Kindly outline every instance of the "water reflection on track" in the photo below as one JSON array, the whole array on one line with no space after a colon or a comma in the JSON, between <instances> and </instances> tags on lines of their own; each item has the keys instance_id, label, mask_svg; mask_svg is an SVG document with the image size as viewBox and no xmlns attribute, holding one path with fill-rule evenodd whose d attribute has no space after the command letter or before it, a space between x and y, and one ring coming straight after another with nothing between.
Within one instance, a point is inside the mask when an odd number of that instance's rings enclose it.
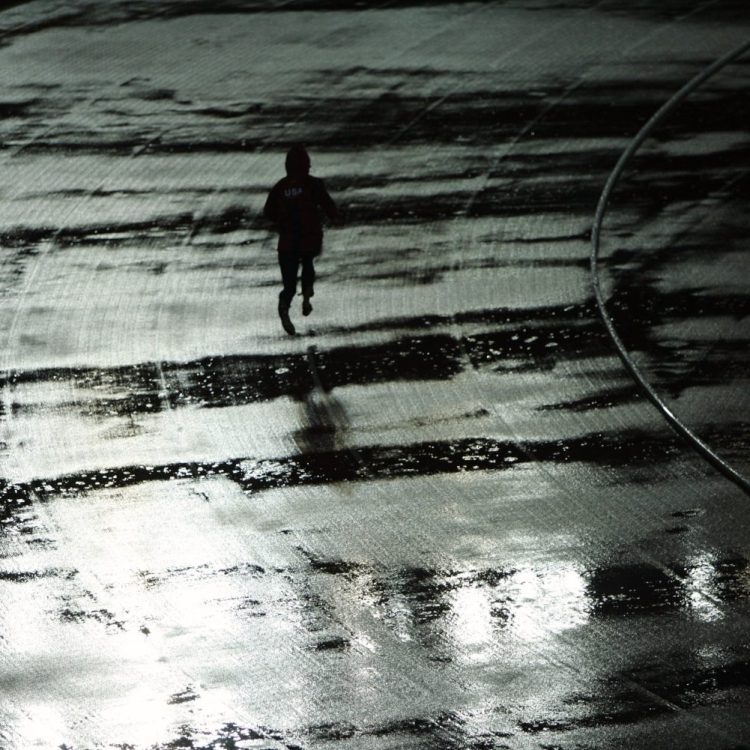
<instances>
[{"instance_id":1,"label":"water reflection on track","mask_svg":"<svg viewBox=\"0 0 750 750\"><path fill-rule=\"evenodd\" d=\"M419 748L741 747L750 740L746 633L750 580L745 498L704 467L654 415L619 367L588 289L587 260L591 214L607 173L634 132L679 85L744 33L737 3L566 3L325 3L125 3L26 9L26 25L7 25L0 62L19 71L0 97L12 193L1 207L0 321L5 332L0 497L0 743L9 748ZM747 287L740 279L747 225L742 178L729 183L747 152L746 66L739 66L686 104L678 127L650 146L610 217L613 316L629 348L726 456L747 461ZM295 340L281 334L273 308L278 271L258 209L280 165L287 138L309 142L317 168L346 207L347 226L329 233L313 316ZM714 220L686 227L681 215L708 205ZM106 37L107 65L91 52Z\"/></svg>"}]
</instances>

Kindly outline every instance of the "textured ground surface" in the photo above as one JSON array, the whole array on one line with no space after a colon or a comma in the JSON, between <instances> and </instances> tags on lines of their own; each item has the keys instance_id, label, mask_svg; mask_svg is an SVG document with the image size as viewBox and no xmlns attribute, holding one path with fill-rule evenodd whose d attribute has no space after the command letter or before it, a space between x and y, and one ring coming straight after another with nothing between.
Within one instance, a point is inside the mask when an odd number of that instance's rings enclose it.
<instances>
[{"instance_id":1,"label":"textured ground surface","mask_svg":"<svg viewBox=\"0 0 750 750\"><path fill-rule=\"evenodd\" d=\"M609 172L638 129L684 82L749 37L746 2L511 0L507 2L154 2L37 0L0 12L0 461L0 748L43 748L295 748L357 750L404 748L663 748L735 750L750 746L750 499L674 436L624 371L595 308L588 269L592 215ZM750 473L748 200L750 55L715 76L677 108L639 152L616 190L604 223L602 279L615 324L635 360L675 413L740 472ZM267 190L282 175L283 153L297 139L310 145L314 167L343 209L344 223L328 232L311 318L294 313L299 336L286 337L274 312L278 286L273 237L258 216Z\"/></svg>"}]
</instances>

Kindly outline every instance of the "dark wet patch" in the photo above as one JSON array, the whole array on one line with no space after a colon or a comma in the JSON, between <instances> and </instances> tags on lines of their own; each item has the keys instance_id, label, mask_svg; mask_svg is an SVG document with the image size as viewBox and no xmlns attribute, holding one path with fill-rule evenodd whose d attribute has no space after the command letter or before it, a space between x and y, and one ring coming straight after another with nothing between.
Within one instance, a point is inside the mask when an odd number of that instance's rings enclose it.
<instances>
[{"instance_id":1,"label":"dark wet patch","mask_svg":"<svg viewBox=\"0 0 750 750\"><path fill-rule=\"evenodd\" d=\"M258 576L264 575L266 571L262 566L252 563L244 563L225 568L218 569L218 573L225 575Z\"/></svg>"},{"instance_id":2,"label":"dark wet patch","mask_svg":"<svg viewBox=\"0 0 750 750\"><path fill-rule=\"evenodd\" d=\"M665 463L681 455L680 443L669 431L658 434L634 431L620 433L599 433L554 441L505 442L483 437L449 441L423 442L400 446L372 446L349 450L308 454L282 459L251 460L242 458L206 463L196 462L174 463L155 466L137 465L94 470L15 485L26 493L33 493L42 499L57 495L70 496L102 489L121 488L154 481L199 480L209 477L224 476L236 482L248 494L273 488L404 477L475 471L502 471L527 462L564 463L581 462L613 467ZM26 506L22 503L9 511L13 524L18 522L17 514Z\"/></svg>"},{"instance_id":3,"label":"dark wet patch","mask_svg":"<svg viewBox=\"0 0 750 750\"><path fill-rule=\"evenodd\" d=\"M698 6L690 0L661 0L657 3L652 0L610 0L596 7L602 11L614 15L661 21L667 20L692 19L700 23L715 22L739 22L744 24L748 23L747 7L743 0L724 0L719 3L711 3L705 6Z\"/></svg>"},{"instance_id":4,"label":"dark wet patch","mask_svg":"<svg viewBox=\"0 0 750 750\"><path fill-rule=\"evenodd\" d=\"M309 556L309 562L310 566L313 571L329 575L340 575L346 577L350 577L361 572L363 568L360 564L348 561L331 559L325 560Z\"/></svg>"},{"instance_id":5,"label":"dark wet patch","mask_svg":"<svg viewBox=\"0 0 750 750\"><path fill-rule=\"evenodd\" d=\"M46 550L52 550L57 548L58 544L56 540L49 538L39 537L35 537L24 540L28 547Z\"/></svg>"},{"instance_id":6,"label":"dark wet patch","mask_svg":"<svg viewBox=\"0 0 750 750\"><path fill-rule=\"evenodd\" d=\"M74 569L50 569L42 571L0 571L0 581L16 583L25 583L42 579L53 578L59 578L65 580L70 580L74 578L78 575L78 571Z\"/></svg>"},{"instance_id":7,"label":"dark wet patch","mask_svg":"<svg viewBox=\"0 0 750 750\"><path fill-rule=\"evenodd\" d=\"M43 24L34 25L31 30L24 27L9 30L5 33L33 33L49 26L79 26L88 27L154 19L171 19L197 15L225 15L267 13L286 14L300 12L337 12L364 13L381 8L393 10L427 7L495 5L489 0L387 0L373 4L359 0L296 0L292 3L284 2L269 3L262 0L170 0L155 6L151 3L142 1L110 3L103 7L85 5L83 10L72 8ZM553 0L542 3L531 0L516 0L507 4L513 9L535 11L564 10L586 10L653 20L676 20L696 10L696 6L688 0L665 0L657 4L649 0L595 2L591 0ZM725 0L700 9L699 21L747 22L746 7L741 0ZM2 5L7 8L22 4L22 0L9 0Z\"/></svg>"},{"instance_id":8,"label":"dark wet patch","mask_svg":"<svg viewBox=\"0 0 750 750\"><path fill-rule=\"evenodd\" d=\"M198 694L194 691L192 687L189 687L178 693L173 694L168 700L168 704L172 705L195 701L199 698Z\"/></svg>"},{"instance_id":9,"label":"dark wet patch","mask_svg":"<svg viewBox=\"0 0 750 750\"><path fill-rule=\"evenodd\" d=\"M378 728L373 729L368 733L374 736L385 736L397 734L422 735L433 734L436 728L435 722L427 719L413 718L394 722Z\"/></svg>"},{"instance_id":10,"label":"dark wet patch","mask_svg":"<svg viewBox=\"0 0 750 750\"><path fill-rule=\"evenodd\" d=\"M227 576L236 575L244 577L256 577L264 575L266 571L262 566L251 563L243 563L231 567L218 569L208 564L171 568L157 572L141 570L138 574L146 588L158 587L166 582L181 578L188 580L200 580L220 575Z\"/></svg>"},{"instance_id":11,"label":"dark wet patch","mask_svg":"<svg viewBox=\"0 0 750 750\"><path fill-rule=\"evenodd\" d=\"M434 417L414 418L410 423L417 427L424 426L433 426L441 423L470 420L480 420L491 416L491 412L481 406L480 408L466 412L442 417Z\"/></svg>"},{"instance_id":12,"label":"dark wet patch","mask_svg":"<svg viewBox=\"0 0 750 750\"><path fill-rule=\"evenodd\" d=\"M459 314L452 318L440 316L385 321L361 327L352 333L410 326L435 331L367 346L348 346L316 351L314 360L318 378L326 393L338 387L400 381L449 380L465 370L468 363L478 368L492 367L496 373L552 370L562 361L614 355L603 325L587 304L525 310L478 310ZM308 429L299 435L300 442L316 447L325 438L332 448L341 422L327 405L309 399L316 386L307 353L270 356L237 355L210 357L186 363L164 362L105 369L84 368L48 369L7 373L0 379L0 389L28 382L66 382L87 391L87 401L56 405L94 418L121 417L159 412L184 406L215 407L233 406L288 396L307 404ZM612 313L616 321L628 321L620 327L625 346L654 355L654 386L675 397L691 386L719 384L744 377L748 359L746 342L705 342L678 349L664 345L649 333L654 325L687 318L750 314L750 295L710 295L687 289L646 300L643 294L619 300ZM627 385L571 400L543 405L543 409L585 410L621 405L638 398L635 387ZM493 326L493 330L457 338L438 329L452 324ZM32 410L44 407L32 405L14 405L10 408ZM88 396L91 391L102 394L97 399Z\"/></svg>"},{"instance_id":13,"label":"dark wet patch","mask_svg":"<svg viewBox=\"0 0 750 750\"><path fill-rule=\"evenodd\" d=\"M409 568L400 572L396 579L398 583L398 593L410 602L410 607L414 620L417 625L428 623L445 615L451 608L450 602L445 598L447 593L455 589L455 584L450 580L456 573L420 568Z\"/></svg>"},{"instance_id":14,"label":"dark wet patch","mask_svg":"<svg viewBox=\"0 0 750 750\"><path fill-rule=\"evenodd\" d=\"M113 613L104 608L94 609L75 609L71 607L63 607L58 614L59 618L62 622L76 624L80 624L89 621L100 623L110 628L121 631L125 631L125 624L123 620L118 620Z\"/></svg>"},{"instance_id":15,"label":"dark wet patch","mask_svg":"<svg viewBox=\"0 0 750 750\"><path fill-rule=\"evenodd\" d=\"M696 571L696 564L675 562L667 570L646 564L623 565L598 569L587 574L587 596L592 614L604 617L623 617L667 613L680 610L687 611L691 608L689 596L692 576ZM700 570L701 593L719 601L729 603L750 598L750 562L742 555L731 555L703 563ZM676 527L670 533L684 533L689 531L689 527Z\"/></svg>"},{"instance_id":16,"label":"dark wet patch","mask_svg":"<svg viewBox=\"0 0 750 750\"><path fill-rule=\"evenodd\" d=\"M317 642L313 648L317 651L345 651L350 648L351 644L347 638L341 637L333 637Z\"/></svg>"},{"instance_id":17,"label":"dark wet patch","mask_svg":"<svg viewBox=\"0 0 750 750\"><path fill-rule=\"evenodd\" d=\"M393 72L359 72L377 79L369 83L383 92L373 98L353 93L331 99L319 96L312 111L308 99L290 100L280 104L268 102L205 107L179 113L192 127L175 127L154 139L149 131L130 130L125 137L120 133L80 132L54 133L54 140L40 138L26 147L29 152L55 152L127 155L147 144L148 153L171 154L205 152L219 153L257 151L266 147L278 122L304 121L307 137L319 149L336 151L366 148L395 142L416 145L445 143L479 147L490 146L516 137L520 123L534 123L535 139L629 138L642 125L665 99L684 82L679 76L664 77L655 83L624 84L621 80L590 82L571 93L564 83L552 84L550 93L541 98L527 91L462 87L440 101L440 107L434 106L439 97L404 94L388 85ZM601 148L578 154L560 154L564 163L559 173L566 185L534 185L528 174L518 173L528 185L518 184L518 191L503 191L501 202L494 191L494 205L511 209L520 191L520 204L554 207L564 199L563 188L571 189L575 204L583 204L618 154L615 146L611 152ZM685 122L699 123L700 132L744 131L744 123L738 109L742 105L741 92L717 90L708 97L697 97L685 103ZM247 127L235 131L227 129L226 122L245 118ZM503 177L514 174L503 160ZM416 201L412 208L422 209L425 202ZM437 80L445 73L437 70L432 73ZM485 201L482 194L476 198L480 207ZM361 210L355 203L352 215ZM196 137L195 127L203 128ZM488 207L478 211L487 215ZM321 71L323 78L331 72Z\"/></svg>"},{"instance_id":18,"label":"dark wet patch","mask_svg":"<svg viewBox=\"0 0 750 750\"><path fill-rule=\"evenodd\" d=\"M237 604L235 608L238 612L242 612L245 616L254 618L257 617L265 617L268 613L262 609L263 603L258 600L246 597L241 600L239 604Z\"/></svg>"},{"instance_id":19,"label":"dark wet patch","mask_svg":"<svg viewBox=\"0 0 750 750\"><path fill-rule=\"evenodd\" d=\"M215 117L221 119L231 119L259 113L264 107L260 104L254 103L249 105L235 107L231 108L227 107L218 107L214 106L191 110L193 113L210 117Z\"/></svg>"},{"instance_id":20,"label":"dark wet patch","mask_svg":"<svg viewBox=\"0 0 750 750\"><path fill-rule=\"evenodd\" d=\"M505 582L518 571L514 569L485 568L470 572L467 582L472 584L477 583L483 584L492 587L498 586Z\"/></svg>"},{"instance_id":21,"label":"dark wet patch","mask_svg":"<svg viewBox=\"0 0 750 750\"><path fill-rule=\"evenodd\" d=\"M405 282L411 285L426 285L436 283L456 272L456 264L446 263L424 264L411 268L407 271L380 270L378 263L369 260L355 266L358 279L370 281L391 281L398 286L402 286ZM584 271L588 268L588 261L584 259L531 259L506 261L496 258L483 258L464 262L461 266L462 272L475 270L500 271L504 269L526 269L561 268Z\"/></svg>"},{"instance_id":22,"label":"dark wet patch","mask_svg":"<svg viewBox=\"0 0 750 750\"><path fill-rule=\"evenodd\" d=\"M508 308L503 307L463 310L453 315L428 314L419 316L382 318L354 326L325 328L320 331L327 334L359 334L389 331L404 329L409 330L420 329L425 330L438 329L442 326L459 325L464 326L482 324L497 326L514 326L524 331L533 330L541 323L543 327L558 325L562 327L575 327L595 320L597 313L593 298L584 302L558 305Z\"/></svg>"},{"instance_id":23,"label":"dark wet patch","mask_svg":"<svg viewBox=\"0 0 750 750\"><path fill-rule=\"evenodd\" d=\"M641 724L645 721L702 705L733 704L741 709L750 684L750 662L743 658L730 657L716 664L707 664L705 659L690 652L671 652L659 656L658 660L610 677L593 692L588 694L573 694L563 701L564 711L558 712L554 718L542 718L518 723L520 727L527 734L564 733L579 729L600 728L609 726Z\"/></svg>"},{"instance_id":24,"label":"dark wet patch","mask_svg":"<svg viewBox=\"0 0 750 750\"><path fill-rule=\"evenodd\" d=\"M153 88L150 87L142 89L135 94L136 98L146 101L170 101L174 100L177 92L173 89L163 88Z\"/></svg>"},{"instance_id":25,"label":"dark wet patch","mask_svg":"<svg viewBox=\"0 0 750 750\"><path fill-rule=\"evenodd\" d=\"M83 369L12 374L0 387L9 383L67 379L77 386L102 391L130 391L126 397L103 399L79 405L95 416L147 413L187 405L231 406L292 395L301 401L314 387L306 355L210 357L183 365L175 363L149 364L105 370ZM459 344L447 334L431 337L415 337L369 347L343 347L317 354L316 360L321 379L329 389L343 385L356 385L399 380L448 379L462 370Z\"/></svg>"},{"instance_id":26,"label":"dark wet patch","mask_svg":"<svg viewBox=\"0 0 750 750\"><path fill-rule=\"evenodd\" d=\"M312 726L308 728L306 734L314 741L338 741L350 739L361 734L361 731L355 725L348 723L339 722L335 723L329 723Z\"/></svg>"},{"instance_id":27,"label":"dark wet patch","mask_svg":"<svg viewBox=\"0 0 750 750\"><path fill-rule=\"evenodd\" d=\"M5 120L15 118L25 118L29 116L31 111L38 102L38 100L28 100L26 101L16 102L0 101L0 119Z\"/></svg>"},{"instance_id":28,"label":"dark wet patch","mask_svg":"<svg viewBox=\"0 0 750 750\"><path fill-rule=\"evenodd\" d=\"M234 185L226 186L217 185L208 187L199 185L182 186L171 185L163 189L158 186L140 188L118 187L107 188L102 187L92 190L84 188L73 188L57 189L53 185L47 190L25 193L25 198L32 199L87 198L85 197L103 198L152 197L155 201L170 195L191 196L197 199L221 195L240 196L249 200L254 197L265 196L266 190L253 187L246 187ZM101 233L106 229L108 233L112 231L113 224L102 225L84 225L94 234ZM14 228L21 234L15 235L12 228L8 230L10 238L23 236L23 225ZM129 239L122 237L118 241L126 245ZM113 237L110 247L117 244L117 239ZM143 227L144 223L139 223L138 227Z\"/></svg>"},{"instance_id":29,"label":"dark wet patch","mask_svg":"<svg viewBox=\"0 0 750 750\"><path fill-rule=\"evenodd\" d=\"M0 45L4 46L9 43L15 38L32 34L48 29L77 22L85 18L85 13L71 8L53 13L46 13L38 19L29 19L15 25L0 28ZM26 0L8 0L0 10L11 8L18 5L25 4Z\"/></svg>"},{"instance_id":30,"label":"dark wet patch","mask_svg":"<svg viewBox=\"0 0 750 750\"><path fill-rule=\"evenodd\" d=\"M603 327L594 320L590 304L526 310L480 310L463 313L453 318L438 316L393 320L365 327L373 331L391 327L432 328L453 323L466 324L509 325L514 328L473 335L462 341L446 333L439 332L408 336L368 346L344 346L314 352L315 367L324 390L350 385L367 385L381 382L450 379L464 370L467 353L474 364L489 364L519 357L554 362L557 357L583 357L606 340ZM308 353L269 356L237 355L208 357L185 363L172 362L148 363L112 368L64 368L9 372L0 377L0 389L26 383L65 382L83 390L100 393L101 397L73 405L82 413L97 417L150 413L190 405L217 407L238 405L287 396L303 401L315 388Z\"/></svg>"},{"instance_id":31,"label":"dark wet patch","mask_svg":"<svg viewBox=\"0 0 750 750\"><path fill-rule=\"evenodd\" d=\"M705 511L702 509L685 509L687 510L676 511L671 514L672 517L677 518L692 518L697 517L704 514Z\"/></svg>"},{"instance_id":32,"label":"dark wet patch","mask_svg":"<svg viewBox=\"0 0 750 750\"><path fill-rule=\"evenodd\" d=\"M657 661L625 672L624 676L651 692L682 708L711 704L723 701L735 701L742 700L750 687L750 661L744 658L732 658L713 665L691 653L673 652L665 655Z\"/></svg>"},{"instance_id":33,"label":"dark wet patch","mask_svg":"<svg viewBox=\"0 0 750 750\"><path fill-rule=\"evenodd\" d=\"M226 723L217 731L200 730L187 724L181 725L177 730L178 736L174 739L165 743L150 746L150 750L236 750L251 743L253 747L281 747L287 750L303 750L303 747L283 732L264 726L250 727L242 726L235 723ZM130 750L130 746L123 746L124 750Z\"/></svg>"},{"instance_id":34,"label":"dark wet patch","mask_svg":"<svg viewBox=\"0 0 750 750\"><path fill-rule=\"evenodd\" d=\"M499 743L502 739L507 739L514 736L508 732L490 731L475 734L468 731L466 719L460 714L453 712L445 712L432 717L418 717L406 718L380 725L358 726L350 723L338 722L310 726L304 734L313 741L340 741L360 737L391 738L391 742L399 742L396 746L401 747L403 742L420 743L414 747L450 750L486 750L510 747ZM411 740L404 739L404 734Z\"/></svg>"},{"instance_id":35,"label":"dark wet patch","mask_svg":"<svg viewBox=\"0 0 750 750\"><path fill-rule=\"evenodd\" d=\"M180 213L169 215L160 215L157 219L126 222L116 224L108 223L58 227L50 226L19 226L7 229L0 233L0 241L5 247L22 249L32 245L36 246L45 242L54 241L59 247L89 245L110 246L122 244L122 240L116 240L111 235L127 235L126 244L136 243L149 238L163 238L166 232L175 232L184 238L194 226L194 217L192 213ZM208 225L216 226L220 229L224 220L224 214L220 213L211 219L205 219Z\"/></svg>"},{"instance_id":36,"label":"dark wet patch","mask_svg":"<svg viewBox=\"0 0 750 750\"><path fill-rule=\"evenodd\" d=\"M404 736L411 739L400 739L401 743L419 741L421 746L426 742L428 747L441 748L445 750L455 750L478 747L474 742L477 738L471 736L467 731L465 718L461 714L450 711L446 711L431 717L419 717L407 718L368 728L362 733L375 738L390 737L392 742L399 742L398 738Z\"/></svg>"},{"instance_id":37,"label":"dark wet patch","mask_svg":"<svg viewBox=\"0 0 750 750\"><path fill-rule=\"evenodd\" d=\"M591 602L593 614L604 616L618 616L648 614L656 614L664 611L680 609L686 606L687 591L686 584L675 576L653 566L644 564L625 566L618 566L597 570L587 576L587 596Z\"/></svg>"},{"instance_id":38,"label":"dark wet patch","mask_svg":"<svg viewBox=\"0 0 750 750\"><path fill-rule=\"evenodd\" d=\"M536 408L540 411L563 410L573 412L584 412L592 410L608 409L633 403L642 399L639 389L634 385L619 387L614 387L577 399L549 404L545 404Z\"/></svg>"},{"instance_id":39,"label":"dark wet patch","mask_svg":"<svg viewBox=\"0 0 750 750\"><path fill-rule=\"evenodd\" d=\"M0 478L0 533L2 533L3 525L11 522L18 523L18 510L24 508L31 504L30 488L19 485Z\"/></svg>"},{"instance_id":40,"label":"dark wet patch","mask_svg":"<svg viewBox=\"0 0 750 750\"><path fill-rule=\"evenodd\" d=\"M639 724L666 714L672 714L677 710L658 702L650 701L644 696L637 693L629 692L619 694L606 708L582 717L570 716L519 722L520 729L525 733L534 735L548 733L560 733L573 731L579 729L592 729L610 726ZM592 701L595 705L604 701Z\"/></svg>"}]
</instances>

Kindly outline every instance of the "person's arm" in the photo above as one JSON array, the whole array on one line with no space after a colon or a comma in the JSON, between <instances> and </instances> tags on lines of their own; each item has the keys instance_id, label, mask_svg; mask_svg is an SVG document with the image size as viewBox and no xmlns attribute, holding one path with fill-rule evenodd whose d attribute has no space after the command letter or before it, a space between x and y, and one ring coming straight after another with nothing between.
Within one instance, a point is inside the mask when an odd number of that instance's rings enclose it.
<instances>
[{"instance_id":1,"label":"person's arm","mask_svg":"<svg viewBox=\"0 0 750 750\"><path fill-rule=\"evenodd\" d=\"M327 190L322 180L318 179L317 181L318 191L318 202L323 211L330 221L334 223L338 223L339 216L337 207Z\"/></svg>"},{"instance_id":2,"label":"person's arm","mask_svg":"<svg viewBox=\"0 0 750 750\"><path fill-rule=\"evenodd\" d=\"M269 193L264 206L263 211L265 218L277 225L278 222L278 201L277 197L278 191L276 185Z\"/></svg>"}]
</instances>

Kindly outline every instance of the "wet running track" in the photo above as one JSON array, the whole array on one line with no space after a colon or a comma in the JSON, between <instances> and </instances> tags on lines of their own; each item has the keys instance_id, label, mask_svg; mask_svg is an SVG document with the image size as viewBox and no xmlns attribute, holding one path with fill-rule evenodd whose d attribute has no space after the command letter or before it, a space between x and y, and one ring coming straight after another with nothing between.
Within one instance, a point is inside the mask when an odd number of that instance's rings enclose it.
<instances>
[{"instance_id":1,"label":"wet running track","mask_svg":"<svg viewBox=\"0 0 750 750\"><path fill-rule=\"evenodd\" d=\"M739 750L750 746L750 497L674 433L624 368L596 305L589 265L594 214L608 176L638 131L686 82L750 38L750 14L742 1L512 0L501 2L152 1L33 1L0 11L0 426L0 748L65 750L503 748ZM673 108L627 164L604 213L598 273L608 312L628 354L677 418L741 476L750 476L750 278L749 274L750 54L741 53ZM311 317L292 307L298 336L286 337L274 312L278 285L274 238L259 216L266 192L282 173L284 152L303 140L345 218L327 233Z\"/></svg>"}]
</instances>

